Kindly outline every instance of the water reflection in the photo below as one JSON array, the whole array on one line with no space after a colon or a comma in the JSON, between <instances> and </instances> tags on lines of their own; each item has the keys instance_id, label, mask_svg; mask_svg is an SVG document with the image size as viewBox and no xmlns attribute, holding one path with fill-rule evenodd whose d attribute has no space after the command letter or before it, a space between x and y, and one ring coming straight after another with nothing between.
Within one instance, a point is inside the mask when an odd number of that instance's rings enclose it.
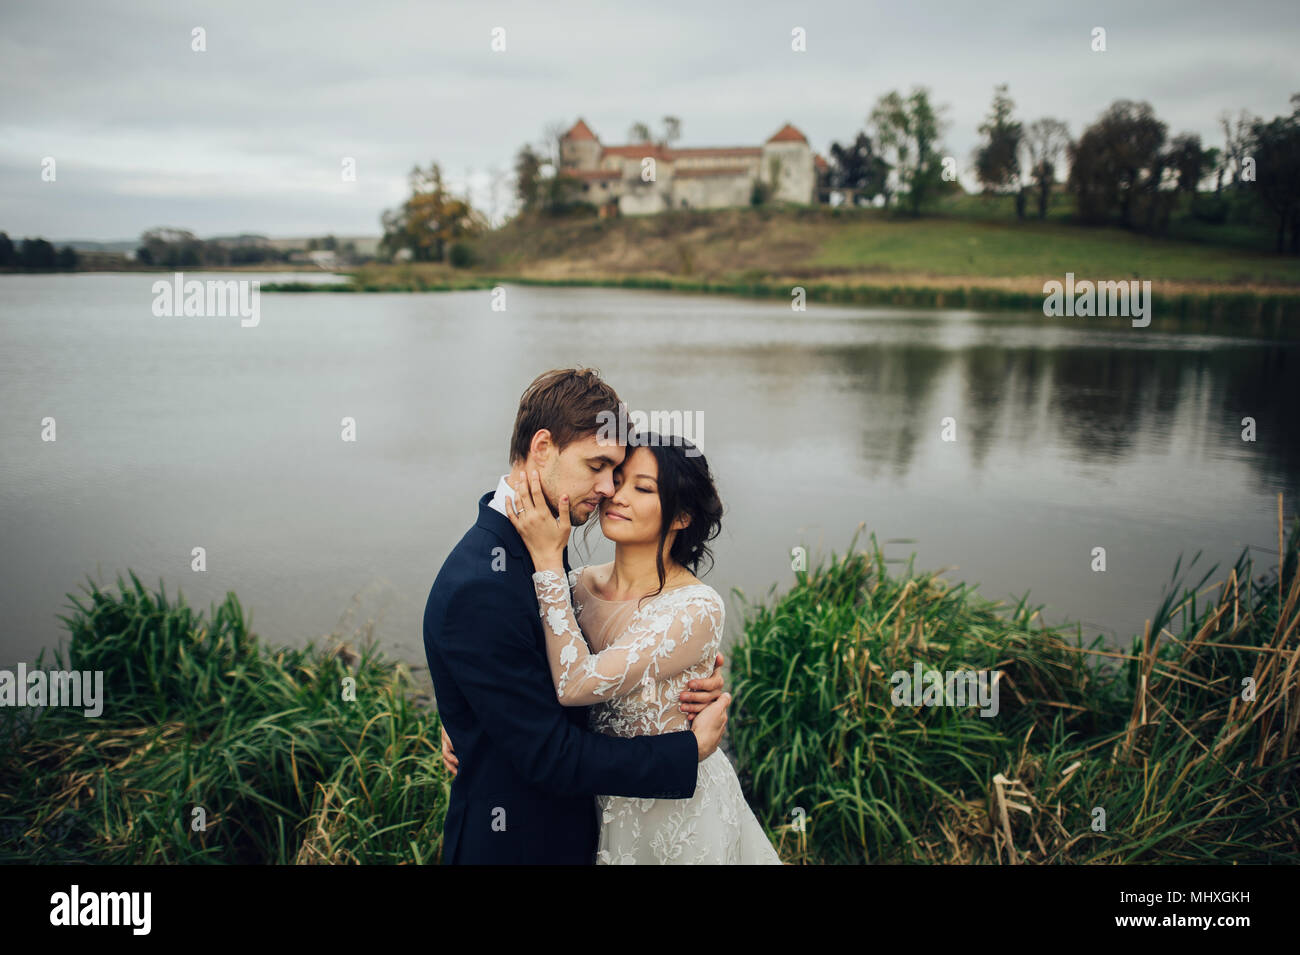
<instances>
[{"instance_id":1,"label":"water reflection","mask_svg":"<svg viewBox=\"0 0 1300 955\"><path fill-rule=\"evenodd\" d=\"M0 658L27 659L62 636L55 615L87 572L104 581L131 566L149 583L161 577L201 608L233 589L255 616L255 629L275 642L300 643L335 628L357 594L356 621L374 616L383 649L419 662L423 601L444 555L475 518L476 501L502 474L517 397L540 370L579 363L597 365L632 408L690 411L704 420L702 443L728 509L709 582L726 596L736 587L752 598L791 583L790 548L843 551L859 521L878 534L892 560L917 552L917 568L945 568L994 600L1030 596L1053 622L1069 617L1115 641L1139 630L1156 607L1176 558L1205 550L1200 566L1230 563L1246 544L1275 549L1275 494L1283 490L1294 514L1300 459L1295 373L1298 345L1161 333L1158 315L1150 329L1106 329L1044 316L818 307L796 314L782 303L637 291L510 287L506 312L492 312L486 291L431 295L264 295L258 329L218 321L157 319L149 313L151 276L0 277L0 534L1 610L9 623ZM39 442L39 421L52 413L60 420L57 446ZM191 573L188 553L196 543L209 548L210 572ZM356 417L360 441L349 447L338 440L341 416ZM1094 546L1107 547L1108 573L1089 570ZM1245 415L1257 421L1257 441L1240 440ZM940 439L946 417L954 419L956 442ZM609 559L609 544L597 541L589 559ZM739 630L739 606L730 604L728 632Z\"/></svg>"}]
</instances>

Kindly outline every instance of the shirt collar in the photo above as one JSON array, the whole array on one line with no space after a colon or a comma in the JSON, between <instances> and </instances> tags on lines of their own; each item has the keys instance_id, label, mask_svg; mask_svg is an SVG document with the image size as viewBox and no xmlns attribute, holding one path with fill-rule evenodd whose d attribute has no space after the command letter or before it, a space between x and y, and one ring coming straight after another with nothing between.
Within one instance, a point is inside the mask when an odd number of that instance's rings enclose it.
<instances>
[{"instance_id":1,"label":"shirt collar","mask_svg":"<svg viewBox=\"0 0 1300 955\"><path fill-rule=\"evenodd\" d=\"M507 481L508 475L504 475L499 478L499 483L490 503L489 501L489 506L503 515L506 516L505 504L507 500L513 501L515 494L514 490L510 486Z\"/></svg>"},{"instance_id":2,"label":"shirt collar","mask_svg":"<svg viewBox=\"0 0 1300 955\"><path fill-rule=\"evenodd\" d=\"M509 521L505 509L505 500L513 500L515 493L507 482L507 475L501 477L496 491L491 500L487 500L488 495L484 494L480 501L480 509L486 503L487 507L497 511L506 518L507 523L503 526L493 526L493 521L480 510L480 519L478 525L483 526L493 531L506 543L508 550L517 557L527 557L527 551L522 539ZM572 571L568 559L566 546L563 556L563 564L566 576ZM532 558L528 558L530 567Z\"/></svg>"}]
</instances>

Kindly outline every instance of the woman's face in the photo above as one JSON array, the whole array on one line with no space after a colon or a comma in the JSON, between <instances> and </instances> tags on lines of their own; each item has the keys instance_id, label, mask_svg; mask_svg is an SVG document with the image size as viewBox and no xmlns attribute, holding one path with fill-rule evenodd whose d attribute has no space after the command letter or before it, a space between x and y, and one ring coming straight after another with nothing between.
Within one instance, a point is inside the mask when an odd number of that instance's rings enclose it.
<instances>
[{"instance_id":1,"label":"woman's face","mask_svg":"<svg viewBox=\"0 0 1300 955\"><path fill-rule=\"evenodd\" d=\"M601 529L607 538L616 542L658 541L661 522L661 510L657 482L658 471L656 457L647 447L630 448L623 462L613 472L614 495L603 500L599 508Z\"/></svg>"}]
</instances>

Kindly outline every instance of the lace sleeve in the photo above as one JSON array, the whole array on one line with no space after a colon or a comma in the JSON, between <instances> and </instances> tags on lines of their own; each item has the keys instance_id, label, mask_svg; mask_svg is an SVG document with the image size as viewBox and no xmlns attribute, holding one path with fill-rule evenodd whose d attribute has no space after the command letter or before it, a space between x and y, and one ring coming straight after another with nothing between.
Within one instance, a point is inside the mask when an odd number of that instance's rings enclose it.
<instances>
[{"instance_id":1,"label":"lace sleeve","mask_svg":"<svg viewBox=\"0 0 1300 955\"><path fill-rule=\"evenodd\" d=\"M547 652L558 699L565 706L583 706L638 692L643 681L658 681L685 670L702 659L721 640L724 607L714 591L705 587L672 599L671 605L652 608L633 616L626 631L599 653L592 653L574 617L567 587L559 575L550 570L533 573L546 638Z\"/></svg>"}]
</instances>

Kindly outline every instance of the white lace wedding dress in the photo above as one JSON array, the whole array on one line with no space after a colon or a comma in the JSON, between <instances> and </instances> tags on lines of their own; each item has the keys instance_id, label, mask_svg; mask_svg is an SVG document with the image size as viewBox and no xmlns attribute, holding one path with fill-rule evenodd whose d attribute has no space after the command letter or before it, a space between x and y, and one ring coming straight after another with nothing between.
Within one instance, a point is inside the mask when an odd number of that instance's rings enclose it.
<instances>
[{"instance_id":1,"label":"white lace wedding dress","mask_svg":"<svg viewBox=\"0 0 1300 955\"><path fill-rule=\"evenodd\" d=\"M569 573L567 584L554 570L533 574L557 696L564 705L592 705L591 730L622 737L667 733L691 728L685 714L678 709L680 694L690 680L710 676L723 631L726 604L713 588L703 583L672 589L646 600L608 601L595 596L585 583L583 566ZM782 864L764 830L745 801L734 768L720 748L699 764L696 791L690 799L653 799L599 795L595 800L601 820L597 864Z\"/></svg>"}]
</instances>

